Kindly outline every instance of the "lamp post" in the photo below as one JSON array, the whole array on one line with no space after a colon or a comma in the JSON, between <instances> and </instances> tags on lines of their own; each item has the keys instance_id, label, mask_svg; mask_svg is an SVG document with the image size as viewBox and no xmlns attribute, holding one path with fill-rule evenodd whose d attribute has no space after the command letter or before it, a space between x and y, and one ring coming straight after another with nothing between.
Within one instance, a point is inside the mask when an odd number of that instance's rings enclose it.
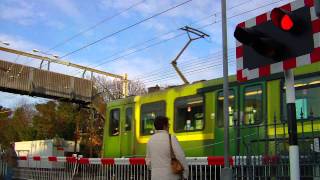
<instances>
[{"instance_id":1,"label":"lamp post","mask_svg":"<svg viewBox=\"0 0 320 180\"><path fill-rule=\"evenodd\" d=\"M60 57L57 55L44 52L37 49L36 49L31 50L35 53L38 53L43 54L49 56L51 56L57 59ZM50 68L50 61L48 61L47 70L51 69ZM43 60L44 61L43 59L40 64L40 67L39 68L41 69L43 64Z\"/></svg>"},{"instance_id":2,"label":"lamp post","mask_svg":"<svg viewBox=\"0 0 320 180\"><path fill-rule=\"evenodd\" d=\"M57 58L59 58L59 56L54 54L47 53L36 49L31 50L36 53L38 53L50 56Z\"/></svg>"},{"instance_id":3,"label":"lamp post","mask_svg":"<svg viewBox=\"0 0 320 180\"><path fill-rule=\"evenodd\" d=\"M0 43L5 45L8 46L11 44L7 42L5 42L0 40Z\"/></svg>"}]
</instances>

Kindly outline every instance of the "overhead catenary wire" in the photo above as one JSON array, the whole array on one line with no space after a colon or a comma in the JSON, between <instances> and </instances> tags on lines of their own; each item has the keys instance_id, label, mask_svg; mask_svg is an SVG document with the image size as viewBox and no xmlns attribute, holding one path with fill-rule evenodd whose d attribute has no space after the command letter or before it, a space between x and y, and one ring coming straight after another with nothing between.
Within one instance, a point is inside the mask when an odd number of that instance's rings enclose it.
<instances>
[{"instance_id":1,"label":"overhead catenary wire","mask_svg":"<svg viewBox=\"0 0 320 180\"><path fill-rule=\"evenodd\" d=\"M122 58L130 55L144 50L154 46L162 44L173 39L175 39L185 34L186 33L181 33L179 34L174 36L170 38L157 42L141 48L123 55L110 60L99 64L93 67L95 68L107 63L108 63L118 60Z\"/></svg>"},{"instance_id":2,"label":"overhead catenary wire","mask_svg":"<svg viewBox=\"0 0 320 180\"><path fill-rule=\"evenodd\" d=\"M147 79L151 78L155 76L157 76L162 73L167 73L169 68L171 70L172 70L170 64L165 64L167 65L163 66L162 67L152 71L141 74L137 76L131 77L134 79ZM188 67L202 62L203 60L207 60L212 57L216 57L215 56L211 56L211 54L209 55L204 57L194 58L189 60L189 62L180 63L180 67L185 68L183 67Z\"/></svg>"},{"instance_id":3,"label":"overhead catenary wire","mask_svg":"<svg viewBox=\"0 0 320 180\"><path fill-rule=\"evenodd\" d=\"M153 37L153 38L147 40L136 44L125 49L117 52L107 57L100 59L99 62L105 60L106 60L117 55L121 54L121 53L129 51L134 48L138 47L154 40L158 39L162 37L164 37L177 31L180 31L180 27L178 28L177 28L161 34L157 34L159 35ZM212 17L219 13L220 12L216 12L208 16L206 16L193 22L187 25L189 25L190 26L195 24ZM252 1L253 0L248 0L246 1L231 7L230 8L229 10L231 10L242 5L243 5L248 2Z\"/></svg>"},{"instance_id":4,"label":"overhead catenary wire","mask_svg":"<svg viewBox=\"0 0 320 180\"><path fill-rule=\"evenodd\" d=\"M177 35L168 39L163 40L139 49L132 51L128 53L115 58L108 61L103 62L93 67L96 68L107 63L109 63L120 59L127 56L131 55L135 53L140 52L151 47L161 44L170 40L172 40L183 35L185 33L181 33ZM268 6L272 4L278 3L279 2L284 0L281 0L276 2L270 3L269 3L258 8L257 8L247 11L228 17L228 19L233 18L258 9L261 8ZM214 24L221 22L221 20L219 21L213 22L202 26L197 28L197 29L201 29L206 28ZM166 35L172 33L170 32L166 33L164 34ZM152 38L153 41L156 38ZM146 40L149 41L151 40ZM99 61L101 61L100 59Z\"/></svg>"},{"instance_id":5,"label":"overhead catenary wire","mask_svg":"<svg viewBox=\"0 0 320 180\"><path fill-rule=\"evenodd\" d=\"M264 6L270 5L271 4L268 4ZM277 2L273 2L276 3L277 3ZM277 1L279 2L281 1ZM255 8L254 10L256 10ZM272 2L272 4L273 4L273 3ZM258 9L258 8L257 7L257 9Z\"/></svg>"},{"instance_id":6,"label":"overhead catenary wire","mask_svg":"<svg viewBox=\"0 0 320 180\"><path fill-rule=\"evenodd\" d=\"M232 18L246 13L251 12L260 8L262 8L270 5L273 4L283 1L284 0L280 0L280 1L269 3L254 9L243 12L239 14L228 17L228 18ZM210 25L209 23L208 25L204 25L206 26ZM217 21L216 23L218 23Z\"/></svg>"},{"instance_id":7,"label":"overhead catenary wire","mask_svg":"<svg viewBox=\"0 0 320 180\"><path fill-rule=\"evenodd\" d=\"M280 1L279 0L279 2L280 2ZM247 12L246 11L246 13L247 13Z\"/></svg>"},{"instance_id":8,"label":"overhead catenary wire","mask_svg":"<svg viewBox=\"0 0 320 180\"><path fill-rule=\"evenodd\" d=\"M179 69L181 69L185 75L185 71L186 72L193 69L197 69L198 67L202 67L217 63L221 63L219 61L222 55L221 53L219 56L211 57L209 57L200 62L192 62L191 64L187 64L187 65ZM141 78L135 78L133 79L138 79L141 81L147 81L152 80L159 77L161 74L161 78L162 77L169 75L175 75L177 74L173 71L172 67L168 67L165 73L161 72L156 73L152 75L146 75L145 77Z\"/></svg>"},{"instance_id":9,"label":"overhead catenary wire","mask_svg":"<svg viewBox=\"0 0 320 180\"><path fill-rule=\"evenodd\" d=\"M103 62L99 64L94 66L94 68L98 67L107 63L115 61L122 58L138 52L142 51L154 46L159 45L165 42L179 37L183 35L185 33L181 33L171 38L163 40L163 42L160 42L149 45L138 50L136 48L149 42L153 42L152 41L168 35L175 32L180 29L174 29L176 30L171 30L167 32L160 35L158 35L152 38L147 40L140 43L138 43L123 50L117 52L107 57L103 58L97 61L99 62L103 61ZM190 25L191 25L195 24L212 17L219 13L219 11L208 16L202 18L189 24ZM243 5L248 2L252 1L253 0L248 0L246 1L236 5L229 8L229 10L231 10L238 7ZM110 60L109 59L115 56L129 51L132 51L130 52L125 54ZM110 61L106 61L107 60L109 60ZM76 75L79 73L75 74Z\"/></svg>"},{"instance_id":10,"label":"overhead catenary wire","mask_svg":"<svg viewBox=\"0 0 320 180\"><path fill-rule=\"evenodd\" d=\"M139 52L141 51L157 45L162 44L162 43L160 40L159 42L152 44L132 52L125 54L118 58L118 57L113 59L107 62L111 62L117 60L118 60L129 55L131 55L137 52ZM250 12L254 11L258 9L263 8L276 3L283 1L284 0L279 0L281 1L272 2L264 5L257 8L252 9L244 12L242 12L238 14L228 17L228 19L231 18L233 18L244 14ZM204 28L209 27L209 26L220 22L221 21L215 21L217 22L210 23L199 28ZM169 38L171 39L166 39L162 41L165 42L166 42L175 38ZM183 34L178 34L178 35L174 37L176 38L182 35ZM157 38L153 38L151 39L144 42L150 41L155 39ZM166 35L171 33L172 32L168 32L164 34ZM102 64L102 63L98 65L101 66ZM95 66L95 68L97 67L99 66Z\"/></svg>"},{"instance_id":11,"label":"overhead catenary wire","mask_svg":"<svg viewBox=\"0 0 320 180\"><path fill-rule=\"evenodd\" d=\"M219 64L219 62L217 61L209 61L205 62L200 63L202 64L193 65L195 66L190 66L184 69L183 68L184 74L186 74L190 71L196 69L204 67L208 67L210 65L215 64ZM176 72L175 74L172 70L171 72L169 72L165 74L161 74L161 77L171 76L170 77L176 76ZM156 79L154 78L149 78L145 79L138 79L141 81L148 81ZM209 60L213 60L211 57ZM155 77L157 78L160 76Z\"/></svg>"},{"instance_id":12,"label":"overhead catenary wire","mask_svg":"<svg viewBox=\"0 0 320 180\"><path fill-rule=\"evenodd\" d=\"M130 52L126 54L122 55L119 57L117 57L106 62L103 62L96 66L93 67L96 68L107 63L115 61L138 52L140 52L147 49L152 47L163 43L181 36L184 34L179 34L169 39L166 39L162 41L164 42L160 41L158 42L147 46ZM280 0L278 1L269 3L254 9L243 12L229 17L227 18L229 19L242 15L246 13L254 11L258 9L266 7L273 4L278 3L284 0ZM201 29L206 28L214 24L221 22L221 19L220 21L216 21L212 23L210 23L198 28ZM240 7L238 6L245 4L243 3L244 4L239 4L231 8L233 8ZM157 39L155 38L157 37L153 38L144 42L144 43L152 40ZM166 35L171 33L171 31L168 32L163 35ZM209 17L213 16L214 15L210 15ZM202 20L204 19L203 17ZM79 73L75 74L76 75Z\"/></svg>"},{"instance_id":13,"label":"overhead catenary wire","mask_svg":"<svg viewBox=\"0 0 320 180\"><path fill-rule=\"evenodd\" d=\"M204 68L194 69L190 71L183 73L187 75L188 75L196 73L209 69L213 67L218 67L222 66L221 62L220 64L216 64L205 67ZM164 77L162 76L161 78L150 81L142 81L143 83L148 84L152 83L153 82L159 82L159 81L161 82L162 80L171 79L171 78L177 76L174 74L169 76ZM231 62L231 63L228 64L231 65L235 64L235 62Z\"/></svg>"},{"instance_id":14,"label":"overhead catenary wire","mask_svg":"<svg viewBox=\"0 0 320 180\"><path fill-rule=\"evenodd\" d=\"M221 58L221 54L219 58L219 56L217 56L213 58L208 58L208 60L212 60L210 61L205 61L200 64L195 66L196 65L190 66L188 67L183 69L185 74L186 73L188 72L186 71L192 70L197 68L194 67L199 67L197 66L203 67L203 64L207 65L219 63L221 64L221 62L216 61L211 61L213 60L219 60ZM171 68L171 71L160 75L162 76L160 77L165 77L169 75L173 75L169 77L176 76L176 73L173 72ZM150 81L148 80L149 78L147 77L145 78L139 78L139 80ZM227 62L232 62L229 58L229 61ZM157 78L160 76L155 77ZM150 79L152 80L155 78Z\"/></svg>"},{"instance_id":15,"label":"overhead catenary wire","mask_svg":"<svg viewBox=\"0 0 320 180\"><path fill-rule=\"evenodd\" d=\"M165 13L172 10L184 5L192 1L193 0L188 0L186 1L185 1L176 5L165 10L155 14L151 16L137 22L133 24L121 29L117 31L107 35L99 39L81 47L62 56L61 58L63 58L87 48L88 47L93 45L106 39L118 34L122 32L138 25L149 20Z\"/></svg>"},{"instance_id":16,"label":"overhead catenary wire","mask_svg":"<svg viewBox=\"0 0 320 180\"><path fill-rule=\"evenodd\" d=\"M196 63L201 62L201 61L209 59L211 57L216 57L217 55L221 56L219 55L223 52L221 51L216 51L218 52L208 54L208 55L195 58L187 59L181 59L180 67L183 68L186 66L191 66ZM144 73L141 73L140 75L132 77L135 79L140 78L144 76L148 76L149 77L155 74L158 75L158 73L159 73L163 71L167 71L166 67L167 68L171 68L172 66L169 64L164 65L166 66L162 66L162 67L155 70ZM236 49L234 48L230 48L229 51L230 51L229 53L234 53L232 52L230 52Z\"/></svg>"},{"instance_id":17,"label":"overhead catenary wire","mask_svg":"<svg viewBox=\"0 0 320 180\"><path fill-rule=\"evenodd\" d=\"M273 4L283 1L281 0L280 1L269 3L257 8L247 11L228 17L231 18L242 15L246 13L254 11L260 8L262 8L268 6L272 4ZM210 24L203 26L206 27L207 27L215 23L210 23ZM220 22L218 21L219 22L214 22L216 23ZM132 52L131 53L132 55Z\"/></svg>"},{"instance_id":18,"label":"overhead catenary wire","mask_svg":"<svg viewBox=\"0 0 320 180\"><path fill-rule=\"evenodd\" d=\"M93 29L94 29L100 25L115 18L115 17L119 16L124 13L137 6L141 4L147 0L143 0L133 4L127 8L119 12L105 18L93 25L85 29L84 29L70 37L55 45L47 50L46 53L50 52L50 51L55 49L67 43L83 34Z\"/></svg>"},{"instance_id":19,"label":"overhead catenary wire","mask_svg":"<svg viewBox=\"0 0 320 180\"><path fill-rule=\"evenodd\" d=\"M103 65L111 62L116 61L128 56L147 49L151 48L151 47L159 45L169 41L177 38L180 37L185 34L184 32L179 34L178 34L170 38L156 42L147 46L143 47L127 53L115 58L108 61L103 62L93 67L94 68L96 68ZM206 27L214 23L210 23L209 25L205 25L204 27L200 27L199 29ZM79 73L74 74L76 75Z\"/></svg>"},{"instance_id":20,"label":"overhead catenary wire","mask_svg":"<svg viewBox=\"0 0 320 180\"><path fill-rule=\"evenodd\" d=\"M202 71L205 71L214 67L219 67L219 69L221 68L222 64L215 64L205 67L191 70L185 73L185 75L189 75L198 73ZM149 84L153 82L159 82L169 79L173 79L171 78L176 77L176 75L174 74L166 77L162 77L159 79L146 82L143 83ZM233 65L236 63L232 62L230 63L229 64L229 65Z\"/></svg>"}]
</instances>

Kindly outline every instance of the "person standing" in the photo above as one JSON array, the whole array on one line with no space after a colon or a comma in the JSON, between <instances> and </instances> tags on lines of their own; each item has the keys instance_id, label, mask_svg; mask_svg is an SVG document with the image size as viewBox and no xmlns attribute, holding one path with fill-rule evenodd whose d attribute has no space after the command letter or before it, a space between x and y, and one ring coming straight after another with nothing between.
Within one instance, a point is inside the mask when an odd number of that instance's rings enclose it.
<instances>
[{"instance_id":1,"label":"person standing","mask_svg":"<svg viewBox=\"0 0 320 180\"><path fill-rule=\"evenodd\" d=\"M13 178L13 172L14 168L16 168L18 163L17 162L18 158L14 148L14 143L10 143L10 144L9 148L5 151L4 156L4 160L7 164L7 172L4 179L7 180L12 180Z\"/></svg>"},{"instance_id":2,"label":"person standing","mask_svg":"<svg viewBox=\"0 0 320 180\"><path fill-rule=\"evenodd\" d=\"M189 172L188 165L186 161L185 155L177 139L174 135L169 135L169 118L162 116L158 116L155 118L154 125L156 130L154 135L150 139L147 144L146 164L151 168L151 180L177 180L181 178L187 180ZM171 158L170 137L171 137L172 150L177 160L179 160L182 165L184 170L182 174L174 174L171 168Z\"/></svg>"}]
</instances>

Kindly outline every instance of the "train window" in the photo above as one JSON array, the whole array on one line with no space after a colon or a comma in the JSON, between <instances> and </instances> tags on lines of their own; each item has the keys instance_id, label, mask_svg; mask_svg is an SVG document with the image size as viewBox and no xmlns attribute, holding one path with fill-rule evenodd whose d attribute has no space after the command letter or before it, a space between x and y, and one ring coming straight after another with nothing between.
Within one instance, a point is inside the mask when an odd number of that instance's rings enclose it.
<instances>
[{"instance_id":1,"label":"train window","mask_svg":"<svg viewBox=\"0 0 320 180\"><path fill-rule=\"evenodd\" d=\"M203 97L201 96L190 96L188 97L178 98L175 102L175 115L174 128L175 132L194 131L198 131L203 130L204 126L204 108Z\"/></svg>"},{"instance_id":2,"label":"train window","mask_svg":"<svg viewBox=\"0 0 320 180\"><path fill-rule=\"evenodd\" d=\"M223 109L224 105L224 100L223 91L221 91L218 93L217 100L217 124L219 128L224 127L224 113ZM235 103L235 94L233 90L230 90L229 93L229 125L232 126L233 126L234 122Z\"/></svg>"},{"instance_id":3,"label":"train window","mask_svg":"<svg viewBox=\"0 0 320 180\"><path fill-rule=\"evenodd\" d=\"M318 108L320 101L320 76L313 76L315 77L311 77L300 79L295 80L295 92L296 102L295 100L296 108L296 116L297 120L300 120L307 119L311 116L318 118L320 117L320 108ZM285 87L283 87L282 97L283 99L283 120L287 120L286 102Z\"/></svg>"},{"instance_id":4,"label":"train window","mask_svg":"<svg viewBox=\"0 0 320 180\"><path fill-rule=\"evenodd\" d=\"M110 136L115 136L119 135L120 132L119 131L120 114L120 109L118 108L116 109L114 109L110 111L110 117L109 122L110 122L109 126L110 128L109 130Z\"/></svg>"},{"instance_id":5,"label":"train window","mask_svg":"<svg viewBox=\"0 0 320 180\"><path fill-rule=\"evenodd\" d=\"M262 87L261 85L255 85L253 86L249 86L245 87L244 92L244 124L256 124L260 122L262 118L263 108L262 109L263 104Z\"/></svg>"},{"instance_id":6,"label":"train window","mask_svg":"<svg viewBox=\"0 0 320 180\"><path fill-rule=\"evenodd\" d=\"M125 131L130 131L131 129L133 116L132 109L131 107L130 107L126 109L126 116L125 127Z\"/></svg>"},{"instance_id":7,"label":"train window","mask_svg":"<svg viewBox=\"0 0 320 180\"><path fill-rule=\"evenodd\" d=\"M154 133L154 121L155 117L161 115L161 116L165 116L165 102L163 101L159 101L157 102L156 102L144 104L141 105L141 134L144 135L149 135Z\"/></svg>"}]
</instances>

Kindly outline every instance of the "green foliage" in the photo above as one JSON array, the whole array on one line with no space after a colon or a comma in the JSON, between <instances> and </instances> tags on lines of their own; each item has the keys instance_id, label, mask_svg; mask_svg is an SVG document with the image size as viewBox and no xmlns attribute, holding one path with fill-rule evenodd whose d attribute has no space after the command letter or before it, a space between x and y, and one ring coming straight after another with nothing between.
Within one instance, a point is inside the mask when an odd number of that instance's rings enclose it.
<instances>
[{"instance_id":1,"label":"green foliage","mask_svg":"<svg viewBox=\"0 0 320 180\"><path fill-rule=\"evenodd\" d=\"M43 104L29 105L23 105L18 107L14 110L5 109L1 108L0 112L4 112L10 111L12 115L9 113L0 113L0 144L4 147L8 146L10 142L25 141L30 140L51 139L56 136L58 136L67 140L74 140L74 135L76 127L76 122L80 123L79 126L84 126L80 124L85 122L88 117L88 112L84 111L83 110L79 111L78 105L73 104L64 102L49 101Z\"/></svg>"},{"instance_id":2,"label":"green foliage","mask_svg":"<svg viewBox=\"0 0 320 180\"><path fill-rule=\"evenodd\" d=\"M74 136L76 126L76 122L78 114L80 114L78 110L77 106L70 103L61 102L57 103L52 101L50 101L44 104L37 104L35 107L37 111L36 115L33 118L33 125L36 132L36 139L50 139L56 136L58 136L67 140L72 140Z\"/></svg>"}]
</instances>

